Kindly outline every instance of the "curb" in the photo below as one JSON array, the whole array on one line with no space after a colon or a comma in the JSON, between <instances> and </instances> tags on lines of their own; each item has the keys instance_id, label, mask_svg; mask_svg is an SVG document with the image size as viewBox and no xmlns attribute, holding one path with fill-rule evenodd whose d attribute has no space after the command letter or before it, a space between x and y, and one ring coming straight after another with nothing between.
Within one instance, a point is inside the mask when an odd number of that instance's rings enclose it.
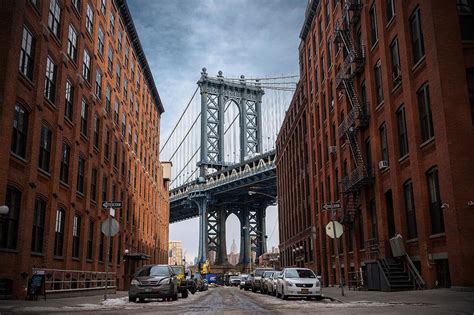
<instances>
[{"instance_id":1,"label":"curb","mask_svg":"<svg viewBox=\"0 0 474 315\"><path fill-rule=\"evenodd\" d=\"M345 303L345 302L336 298L335 298L328 296L323 296L323 299L328 299L333 302L335 301L336 302L341 303Z\"/></svg>"}]
</instances>

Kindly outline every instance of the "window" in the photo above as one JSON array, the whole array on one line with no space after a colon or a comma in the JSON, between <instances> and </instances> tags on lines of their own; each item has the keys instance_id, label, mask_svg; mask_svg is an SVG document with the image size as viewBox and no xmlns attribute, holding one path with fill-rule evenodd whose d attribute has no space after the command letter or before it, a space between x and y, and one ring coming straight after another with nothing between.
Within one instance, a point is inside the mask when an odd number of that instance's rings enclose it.
<instances>
[{"instance_id":1,"label":"window","mask_svg":"<svg viewBox=\"0 0 474 315\"><path fill-rule=\"evenodd\" d=\"M79 258L80 252L80 243L81 223L81 217L77 215L75 215L73 221L73 229L72 250L72 257L75 258Z\"/></svg>"},{"instance_id":2,"label":"window","mask_svg":"<svg viewBox=\"0 0 474 315\"><path fill-rule=\"evenodd\" d=\"M118 125L119 113L119 103L117 99L115 100L114 109L114 124L117 125Z\"/></svg>"},{"instance_id":3,"label":"window","mask_svg":"<svg viewBox=\"0 0 474 315\"><path fill-rule=\"evenodd\" d=\"M122 31L120 30L118 34L118 39L117 48L120 53L122 50Z\"/></svg>"},{"instance_id":4,"label":"window","mask_svg":"<svg viewBox=\"0 0 474 315\"><path fill-rule=\"evenodd\" d=\"M323 22L321 18L319 21L319 43L321 44L323 40Z\"/></svg>"},{"instance_id":5,"label":"window","mask_svg":"<svg viewBox=\"0 0 474 315\"><path fill-rule=\"evenodd\" d=\"M441 205L441 201L439 188L438 173L437 167L433 167L426 173L427 179L428 194L429 198L429 203L431 223L431 229L433 234L443 233L445 231L444 220Z\"/></svg>"},{"instance_id":6,"label":"window","mask_svg":"<svg viewBox=\"0 0 474 315\"><path fill-rule=\"evenodd\" d=\"M135 76L135 62L132 62L131 69L131 79L133 85L133 81Z\"/></svg>"},{"instance_id":7,"label":"window","mask_svg":"<svg viewBox=\"0 0 474 315\"><path fill-rule=\"evenodd\" d=\"M109 129L106 129L105 133L105 137L104 154L104 158L107 160L109 160L110 148L110 133Z\"/></svg>"},{"instance_id":8,"label":"window","mask_svg":"<svg viewBox=\"0 0 474 315\"><path fill-rule=\"evenodd\" d=\"M33 77L34 57L35 51L35 40L31 32L24 25L22 36L22 40L20 54L19 71L25 76L32 81Z\"/></svg>"},{"instance_id":9,"label":"window","mask_svg":"<svg viewBox=\"0 0 474 315\"><path fill-rule=\"evenodd\" d=\"M122 113L122 122L121 131L122 137L125 137L126 131L126 114L124 113Z\"/></svg>"},{"instance_id":10,"label":"window","mask_svg":"<svg viewBox=\"0 0 474 315\"><path fill-rule=\"evenodd\" d=\"M115 17L113 12L111 10L110 15L110 31L112 34L112 36L115 32Z\"/></svg>"},{"instance_id":11,"label":"window","mask_svg":"<svg viewBox=\"0 0 474 315\"><path fill-rule=\"evenodd\" d=\"M111 89L110 85L107 84L106 89L106 104L105 108L107 113L111 112L110 111L111 103Z\"/></svg>"},{"instance_id":12,"label":"window","mask_svg":"<svg viewBox=\"0 0 474 315\"><path fill-rule=\"evenodd\" d=\"M92 168L91 177L91 200L93 201L97 201L97 186L98 172L96 168Z\"/></svg>"},{"instance_id":13,"label":"window","mask_svg":"<svg viewBox=\"0 0 474 315\"><path fill-rule=\"evenodd\" d=\"M458 10L460 27L461 31L461 36L462 40L474 40L474 0L457 0L457 6Z\"/></svg>"},{"instance_id":14,"label":"window","mask_svg":"<svg viewBox=\"0 0 474 315\"><path fill-rule=\"evenodd\" d=\"M118 90L120 88L121 74L121 69L120 64L117 63L116 70L116 84Z\"/></svg>"},{"instance_id":15,"label":"window","mask_svg":"<svg viewBox=\"0 0 474 315\"><path fill-rule=\"evenodd\" d=\"M11 152L23 158L27 157L26 156L27 137L28 131L28 121L29 115L23 106L17 103L15 106L14 118L13 123L13 128L11 144Z\"/></svg>"},{"instance_id":16,"label":"window","mask_svg":"<svg viewBox=\"0 0 474 315\"><path fill-rule=\"evenodd\" d=\"M57 209L56 213L55 228L54 252L54 256L63 256L64 235L65 217L65 212L64 210L60 208L61 209Z\"/></svg>"},{"instance_id":17,"label":"window","mask_svg":"<svg viewBox=\"0 0 474 315\"><path fill-rule=\"evenodd\" d=\"M332 41L328 41L327 44L327 61L328 69L330 69L332 64L332 59L331 61L332 55Z\"/></svg>"},{"instance_id":18,"label":"window","mask_svg":"<svg viewBox=\"0 0 474 315\"><path fill-rule=\"evenodd\" d=\"M378 40L377 25L376 13L376 9L375 4L373 4L369 11L370 21L370 31L371 41L371 45L374 46Z\"/></svg>"},{"instance_id":19,"label":"window","mask_svg":"<svg viewBox=\"0 0 474 315\"><path fill-rule=\"evenodd\" d=\"M121 167L121 175L124 176L125 176L125 150L122 150L122 154Z\"/></svg>"},{"instance_id":20,"label":"window","mask_svg":"<svg viewBox=\"0 0 474 315\"><path fill-rule=\"evenodd\" d=\"M108 59L107 68L109 73L112 73L113 69L113 49L112 45L109 45L108 50Z\"/></svg>"},{"instance_id":21,"label":"window","mask_svg":"<svg viewBox=\"0 0 474 315\"><path fill-rule=\"evenodd\" d=\"M60 30L60 23L61 9L59 5L59 1L57 0L51 0L50 2L48 20L48 27L51 32L58 38L59 38Z\"/></svg>"},{"instance_id":22,"label":"window","mask_svg":"<svg viewBox=\"0 0 474 315\"><path fill-rule=\"evenodd\" d=\"M75 62L76 62L77 58L77 33L73 25L69 25L68 34L67 53L70 58Z\"/></svg>"},{"instance_id":23,"label":"window","mask_svg":"<svg viewBox=\"0 0 474 315\"><path fill-rule=\"evenodd\" d=\"M83 156L79 156L78 165L77 185L77 187L76 188L78 193L84 194L84 180L85 164L85 160Z\"/></svg>"},{"instance_id":24,"label":"window","mask_svg":"<svg viewBox=\"0 0 474 315\"><path fill-rule=\"evenodd\" d=\"M321 72L321 82L324 81L325 77L324 59L324 56L325 55L321 54L320 62Z\"/></svg>"},{"instance_id":25,"label":"window","mask_svg":"<svg viewBox=\"0 0 474 315\"><path fill-rule=\"evenodd\" d=\"M418 91L417 94L419 114L422 139L422 142L425 142L434 137L434 132L430 105L429 88L428 84L424 84Z\"/></svg>"},{"instance_id":26,"label":"window","mask_svg":"<svg viewBox=\"0 0 474 315\"><path fill-rule=\"evenodd\" d=\"M47 58L46 68L45 79L45 86L44 95L46 99L53 103L55 102L56 82L56 75L57 67L49 55Z\"/></svg>"},{"instance_id":27,"label":"window","mask_svg":"<svg viewBox=\"0 0 474 315\"><path fill-rule=\"evenodd\" d=\"M98 99L101 99L102 89L102 75L99 69L97 67L96 72L96 87L95 92Z\"/></svg>"},{"instance_id":28,"label":"window","mask_svg":"<svg viewBox=\"0 0 474 315\"><path fill-rule=\"evenodd\" d=\"M136 132L134 135L134 149L135 153L138 153L138 137Z\"/></svg>"},{"instance_id":29,"label":"window","mask_svg":"<svg viewBox=\"0 0 474 315\"><path fill-rule=\"evenodd\" d=\"M99 262L103 262L104 250L104 234L102 233L100 233L100 237L99 250Z\"/></svg>"},{"instance_id":30,"label":"window","mask_svg":"<svg viewBox=\"0 0 474 315\"><path fill-rule=\"evenodd\" d=\"M118 168L118 141L115 137L114 142L114 146L113 159L114 167Z\"/></svg>"},{"instance_id":31,"label":"window","mask_svg":"<svg viewBox=\"0 0 474 315\"><path fill-rule=\"evenodd\" d=\"M469 97L470 106L470 110L472 122L474 125L474 68L468 68L466 71L467 80Z\"/></svg>"},{"instance_id":32,"label":"window","mask_svg":"<svg viewBox=\"0 0 474 315\"><path fill-rule=\"evenodd\" d=\"M94 128L93 141L93 145L96 149L100 150L99 146L100 144L99 140L100 124L100 117L96 115L94 121Z\"/></svg>"},{"instance_id":33,"label":"window","mask_svg":"<svg viewBox=\"0 0 474 315\"><path fill-rule=\"evenodd\" d=\"M384 122L379 129L380 137L381 153L381 157L383 161L387 161L388 164L389 160L389 155L388 148L387 135L386 126Z\"/></svg>"},{"instance_id":34,"label":"window","mask_svg":"<svg viewBox=\"0 0 474 315\"><path fill-rule=\"evenodd\" d=\"M35 206L33 219L32 234L31 247L31 251L37 253L43 253L43 248L44 228L45 222L46 202L38 197L35 201Z\"/></svg>"},{"instance_id":35,"label":"window","mask_svg":"<svg viewBox=\"0 0 474 315\"><path fill-rule=\"evenodd\" d=\"M375 80L376 97L377 105L379 105L383 102L384 98L383 92L382 81L381 64L380 59L376 64L374 68Z\"/></svg>"},{"instance_id":36,"label":"window","mask_svg":"<svg viewBox=\"0 0 474 315\"><path fill-rule=\"evenodd\" d=\"M104 33L101 25L99 25L98 30L98 51L102 56L104 53Z\"/></svg>"},{"instance_id":37,"label":"window","mask_svg":"<svg viewBox=\"0 0 474 315\"><path fill-rule=\"evenodd\" d=\"M61 158L60 171L60 180L64 183L68 184L69 182L69 175L70 155L70 147L68 144L64 143L63 142Z\"/></svg>"},{"instance_id":38,"label":"window","mask_svg":"<svg viewBox=\"0 0 474 315\"><path fill-rule=\"evenodd\" d=\"M85 80L86 80L89 82L90 82L91 76L91 61L89 53L86 49L84 49L83 66L83 70L82 74Z\"/></svg>"},{"instance_id":39,"label":"window","mask_svg":"<svg viewBox=\"0 0 474 315\"><path fill-rule=\"evenodd\" d=\"M86 29L91 36L92 36L93 32L93 23L94 15L93 10L89 3L87 4L86 15Z\"/></svg>"},{"instance_id":40,"label":"window","mask_svg":"<svg viewBox=\"0 0 474 315\"><path fill-rule=\"evenodd\" d=\"M403 186L405 206L406 213L407 235L407 239L412 239L417 237L417 232L416 217L414 201L412 182L408 180Z\"/></svg>"},{"instance_id":41,"label":"window","mask_svg":"<svg viewBox=\"0 0 474 315\"><path fill-rule=\"evenodd\" d=\"M103 176L102 181L102 201L107 201L107 191L108 181L107 177Z\"/></svg>"},{"instance_id":42,"label":"window","mask_svg":"<svg viewBox=\"0 0 474 315\"><path fill-rule=\"evenodd\" d=\"M403 157L409 153L408 140L406 122L405 106L401 106L397 111L396 113L397 121L398 132L399 150L399 157Z\"/></svg>"},{"instance_id":43,"label":"window","mask_svg":"<svg viewBox=\"0 0 474 315\"><path fill-rule=\"evenodd\" d=\"M50 165L51 143L52 133L50 129L44 125L42 125L41 130L40 137L40 141L39 160L38 162L39 168L49 173Z\"/></svg>"},{"instance_id":44,"label":"window","mask_svg":"<svg viewBox=\"0 0 474 315\"><path fill-rule=\"evenodd\" d=\"M395 7L394 0L387 0L387 21L390 22L395 15Z\"/></svg>"},{"instance_id":45,"label":"window","mask_svg":"<svg viewBox=\"0 0 474 315\"><path fill-rule=\"evenodd\" d=\"M9 211L0 222L1 231L0 236L0 248L11 249L17 249L17 241L21 203L22 194L20 190L12 186L7 186L5 201L5 205L9 206Z\"/></svg>"},{"instance_id":46,"label":"window","mask_svg":"<svg viewBox=\"0 0 474 315\"><path fill-rule=\"evenodd\" d=\"M75 8L77 12L80 12L80 5L81 1L79 0L72 0L73 7Z\"/></svg>"},{"instance_id":47,"label":"window","mask_svg":"<svg viewBox=\"0 0 474 315\"><path fill-rule=\"evenodd\" d=\"M93 256L93 252L94 236L94 221L90 220L89 223L88 237L87 244L87 252L86 259L92 260Z\"/></svg>"},{"instance_id":48,"label":"window","mask_svg":"<svg viewBox=\"0 0 474 315\"><path fill-rule=\"evenodd\" d=\"M370 200L369 207L371 223L371 237L374 239L378 239L378 232L377 213L375 199L371 199L373 200Z\"/></svg>"},{"instance_id":49,"label":"window","mask_svg":"<svg viewBox=\"0 0 474 315\"><path fill-rule=\"evenodd\" d=\"M88 133L88 104L87 104L85 99L84 98L82 99L81 112L80 131L83 136L87 137Z\"/></svg>"},{"instance_id":50,"label":"window","mask_svg":"<svg viewBox=\"0 0 474 315\"><path fill-rule=\"evenodd\" d=\"M390 45L391 58L392 66L392 80L394 84L395 85L397 85L400 81L401 83L401 71L399 53L398 43L398 39L396 38L395 38Z\"/></svg>"},{"instance_id":51,"label":"window","mask_svg":"<svg viewBox=\"0 0 474 315\"><path fill-rule=\"evenodd\" d=\"M129 59L129 47L130 46L126 45L125 54L125 61L124 63L126 68L128 67Z\"/></svg>"},{"instance_id":52,"label":"window","mask_svg":"<svg viewBox=\"0 0 474 315\"><path fill-rule=\"evenodd\" d=\"M128 132L128 143L130 147L132 144L132 127L133 126L129 125Z\"/></svg>"},{"instance_id":53,"label":"window","mask_svg":"<svg viewBox=\"0 0 474 315\"><path fill-rule=\"evenodd\" d=\"M412 14L410 18L410 27L412 44L413 60L413 64L417 63L421 60L424 55L424 45L421 24L420 10L418 7Z\"/></svg>"},{"instance_id":54,"label":"window","mask_svg":"<svg viewBox=\"0 0 474 315\"><path fill-rule=\"evenodd\" d=\"M106 0L101 0L101 4L100 6L101 12L104 16L106 12Z\"/></svg>"},{"instance_id":55,"label":"window","mask_svg":"<svg viewBox=\"0 0 474 315\"><path fill-rule=\"evenodd\" d=\"M65 118L72 122L73 118L73 108L74 92L74 88L72 84L68 79L66 82L65 102Z\"/></svg>"}]
</instances>

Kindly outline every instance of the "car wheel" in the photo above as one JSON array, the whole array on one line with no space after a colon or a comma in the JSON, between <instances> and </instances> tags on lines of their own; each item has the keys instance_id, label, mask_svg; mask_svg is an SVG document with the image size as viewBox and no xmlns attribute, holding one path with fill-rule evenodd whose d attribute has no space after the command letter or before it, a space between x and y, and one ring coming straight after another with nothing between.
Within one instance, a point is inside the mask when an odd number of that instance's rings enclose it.
<instances>
[{"instance_id":1,"label":"car wheel","mask_svg":"<svg viewBox=\"0 0 474 315\"><path fill-rule=\"evenodd\" d=\"M323 299L323 296L319 295L320 296L316 296L315 299L317 301L319 301Z\"/></svg>"},{"instance_id":2,"label":"car wheel","mask_svg":"<svg viewBox=\"0 0 474 315\"><path fill-rule=\"evenodd\" d=\"M136 302L136 297L133 297L129 296L129 302Z\"/></svg>"},{"instance_id":3,"label":"car wheel","mask_svg":"<svg viewBox=\"0 0 474 315\"><path fill-rule=\"evenodd\" d=\"M143 298L139 298L138 301L139 299L139 303L144 303L145 301L145 299Z\"/></svg>"},{"instance_id":4,"label":"car wheel","mask_svg":"<svg viewBox=\"0 0 474 315\"><path fill-rule=\"evenodd\" d=\"M256 288L252 287L252 292L255 292L253 293L257 292Z\"/></svg>"},{"instance_id":5,"label":"car wheel","mask_svg":"<svg viewBox=\"0 0 474 315\"><path fill-rule=\"evenodd\" d=\"M178 294L177 293L173 295L171 299L174 301L178 300Z\"/></svg>"},{"instance_id":6,"label":"car wheel","mask_svg":"<svg viewBox=\"0 0 474 315\"><path fill-rule=\"evenodd\" d=\"M188 296L189 295L187 290L181 292L182 296L182 298L187 298Z\"/></svg>"}]
</instances>

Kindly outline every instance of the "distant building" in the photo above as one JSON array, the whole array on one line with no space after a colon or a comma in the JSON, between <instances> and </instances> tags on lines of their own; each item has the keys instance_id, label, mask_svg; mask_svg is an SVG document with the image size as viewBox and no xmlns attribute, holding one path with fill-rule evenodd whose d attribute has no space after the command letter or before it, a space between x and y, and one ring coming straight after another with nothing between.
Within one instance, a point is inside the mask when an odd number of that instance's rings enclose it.
<instances>
[{"instance_id":1,"label":"distant building","mask_svg":"<svg viewBox=\"0 0 474 315\"><path fill-rule=\"evenodd\" d=\"M228 254L228 263L232 265L237 265L239 261L239 257L240 255L237 251L237 246L235 242L235 239L233 239L233 242L231 246L231 252L232 253Z\"/></svg>"},{"instance_id":2,"label":"distant building","mask_svg":"<svg viewBox=\"0 0 474 315\"><path fill-rule=\"evenodd\" d=\"M168 264L173 265L179 265L183 264L183 252L182 241L169 241L169 247Z\"/></svg>"}]
</instances>

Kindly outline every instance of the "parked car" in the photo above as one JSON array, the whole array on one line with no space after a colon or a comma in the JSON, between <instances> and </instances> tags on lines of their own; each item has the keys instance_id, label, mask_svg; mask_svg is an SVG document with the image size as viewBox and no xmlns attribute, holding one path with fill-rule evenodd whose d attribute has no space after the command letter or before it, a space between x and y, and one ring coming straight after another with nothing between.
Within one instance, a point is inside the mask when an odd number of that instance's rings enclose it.
<instances>
[{"instance_id":1,"label":"parked car","mask_svg":"<svg viewBox=\"0 0 474 315\"><path fill-rule=\"evenodd\" d=\"M311 269L305 268L285 268L279 276L277 283L277 296L283 299L287 299L288 297L295 296L312 298L321 299L322 297L321 284L320 277L317 277Z\"/></svg>"},{"instance_id":2,"label":"parked car","mask_svg":"<svg viewBox=\"0 0 474 315\"><path fill-rule=\"evenodd\" d=\"M240 282L239 287L241 290L245 288L246 281L248 281L249 275L246 274L242 274L240 277ZM245 289L248 290L248 289L249 288Z\"/></svg>"},{"instance_id":3,"label":"parked car","mask_svg":"<svg viewBox=\"0 0 474 315\"><path fill-rule=\"evenodd\" d=\"M229 281L229 285L232 286L239 286L240 284L240 276L236 275L232 276L230 276Z\"/></svg>"},{"instance_id":4,"label":"parked car","mask_svg":"<svg viewBox=\"0 0 474 315\"><path fill-rule=\"evenodd\" d=\"M270 268L256 268L254 272L252 273L251 282L251 286L252 292L254 292L261 291L262 287L262 276L265 271L269 271L274 269Z\"/></svg>"},{"instance_id":5,"label":"parked car","mask_svg":"<svg viewBox=\"0 0 474 315\"><path fill-rule=\"evenodd\" d=\"M206 281L199 272L196 272L194 275L194 280L196 283L197 292L198 291L205 291L205 281Z\"/></svg>"},{"instance_id":6,"label":"parked car","mask_svg":"<svg viewBox=\"0 0 474 315\"><path fill-rule=\"evenodd\" d=\"M270 295L276 296L276 289L278 277L281 273L281 271L276 271L269 277L267 287L267 293Z\"/></svg>"},{"instance_id":7,"label":"parked car","mask_svg":"<svg viewBox=\"0 0 474 315\"><path fill-rule=\"evenodd\" d=\"M172 265L171 267L176 276L176 277L178 281L178 292L181 293L182 298L187 298L189 294L188 290L192 292L194 294L196 290L195 289L196 286L193 280L189 278L189 273L190 272L185 270L185 266L181 265Z\"/></svg>"},{"instance_id":8,"label":"parked car","mask_svg":"<svg viewBox=\"0 0 474 315\"><path fill-rule=\"evenodd\" d=\"M142 268L136 272L131 281L129 292L129 302L136 302L137 297L141 303L146 298L162 298L170 300L177 300L178 296L178 281L175 274L169 265L150 265Z\"/></svg>"},{"instance_id":9,"label":"parked car","mask_svg":"<svg viewBox=\"0 0 474 315\"><path fill-rule=\"evenodd\" d=\"M273 270L269 271L265 271L262 275L262 284L261 293L266 294L268 293L268 286L270 282L270 279L275 271Z\"/></svg>"}]
</instances>

